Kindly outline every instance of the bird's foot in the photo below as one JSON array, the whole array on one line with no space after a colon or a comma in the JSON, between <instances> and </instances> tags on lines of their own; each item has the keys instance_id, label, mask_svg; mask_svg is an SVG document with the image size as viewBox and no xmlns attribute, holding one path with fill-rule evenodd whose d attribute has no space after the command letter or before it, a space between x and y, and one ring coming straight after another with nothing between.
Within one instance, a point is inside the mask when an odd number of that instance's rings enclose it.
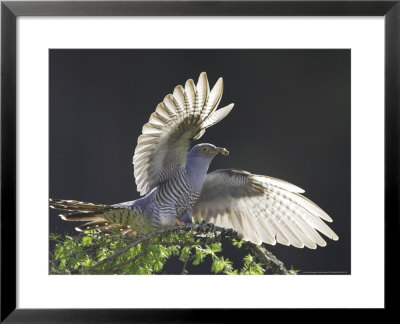
<instances>
[{"instance_id":1,"label":"bird's foot","mask_svg":"<svg viewBox=\"0 0 400 324\"><path fill-rule=\"evenodd\" d=\"M180 221L176 218L175 218L173 222L173 226L183 226L187 225L185 223Z\"/></svg>"}]
</instances>

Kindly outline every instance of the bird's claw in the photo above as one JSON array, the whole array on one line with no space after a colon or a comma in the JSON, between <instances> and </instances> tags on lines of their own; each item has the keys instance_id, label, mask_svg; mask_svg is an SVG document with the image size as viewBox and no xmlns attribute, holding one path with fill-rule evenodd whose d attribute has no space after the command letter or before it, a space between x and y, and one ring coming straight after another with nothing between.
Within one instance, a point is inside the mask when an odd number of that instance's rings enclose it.
<instances>
[{"instance_id":1,"label":"bird's claw","mask_svg":"<svg viewBox=\"0 0 400 324\"><path fill-rule=\"evenodd\" d=\"M173 225L176 226L183 226L187 225L185 223L180 221L176 218L175 218L173 222Z\"/></svg>"}]
</instances>

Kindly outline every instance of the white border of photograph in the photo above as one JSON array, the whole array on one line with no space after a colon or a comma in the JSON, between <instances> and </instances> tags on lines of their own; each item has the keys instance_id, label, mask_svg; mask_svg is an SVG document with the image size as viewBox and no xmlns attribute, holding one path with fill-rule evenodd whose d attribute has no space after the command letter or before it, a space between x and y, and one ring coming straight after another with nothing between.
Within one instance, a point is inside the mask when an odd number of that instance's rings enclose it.
<instances>
[{"instance_id":1,"label":"white border of photograph","mask_svg":"<svg viewBox=\"0 0 400 324\"><path fill-rule=\"evenodd\" d=\"M17 69L18 73L17 144L17 198L17 308L224 308L383 307L384 303L384 17L345 18L203 17L178 17L70 18L18 17ZM352 227L351 236L351 275L263 276L81 276L48 276L48 178L49 174L48 155L48 126L49 50L58 48L296 48L351 48L351 96L351 164L351 218ZM370 255L374 255L374 266L371 267Z\"/></svg>"}]
</instances>

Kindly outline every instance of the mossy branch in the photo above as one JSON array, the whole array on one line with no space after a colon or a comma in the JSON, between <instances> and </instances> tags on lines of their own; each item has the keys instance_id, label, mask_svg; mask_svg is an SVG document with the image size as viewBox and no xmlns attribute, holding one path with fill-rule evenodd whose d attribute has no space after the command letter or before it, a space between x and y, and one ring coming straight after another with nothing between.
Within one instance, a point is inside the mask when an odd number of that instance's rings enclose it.
<instances>
[{"instance_id":1,"label":"mossy branch","mask_svg":"<svg viewBox=\"0 0 400 324\"><path fill-rule=\"evenodd\" d=\"M203 222L202 223L183 226L177 226L162 228L148 234L141 234L134 236L125 236L117 235L109 237L105 243L102 239L92 241L91 236L83 236L80 240L66 236L67 240L63 242L53 234L52 239L58 243L59 252L51 254L50 266L54 271L49 272L56 274L60 274L60 268L71 274L114 273L152 273L161 270L166 260L173 254L179 254L183 263L182 274L186 274L188 263L192 261L194 266L203 261L205 256L211 256L213 263L211 271L215 273L222 272L228 274L262 274L267 270L272 273L288 275L294 273L285 268L282 262L262 246L240 240L236 232L210 224ZM254 257L250 255L245 260L244 268L240 271L232 269L232 262L218 255L221 250L221 241L226 238L230 239L237 247L244 246ZM68 258L72 258L77 262L72 264L74 269L68 269ZM71 247L64 251L61 247L69 242ZM101 233L96 233L94 237L101 237ZM86 249L76 251L78 247L82 249L82 244ZM100 257L93 257L103 251ZM138 268L132 269L136 264ZM86 262L80 259L86 258ZM128 272L127 267L131 267Z\"/></svg>"}]
</instances>

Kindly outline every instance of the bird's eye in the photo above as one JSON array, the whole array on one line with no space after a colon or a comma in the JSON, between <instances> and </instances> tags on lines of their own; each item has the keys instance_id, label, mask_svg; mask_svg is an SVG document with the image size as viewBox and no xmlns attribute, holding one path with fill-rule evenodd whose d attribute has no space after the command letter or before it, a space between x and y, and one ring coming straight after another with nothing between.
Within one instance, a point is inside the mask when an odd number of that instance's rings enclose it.
<instances>
[{"instance_id":1,"label":"bird's eye","mask_svg":"<svg viewBox=\"0 0 400 324\"><path fill-rule=\"evenodd\" d=\"M203 147L199 150L202 152L208 152L209 148L208 150L208 147Z\"/></svg>"}]
</instances>

